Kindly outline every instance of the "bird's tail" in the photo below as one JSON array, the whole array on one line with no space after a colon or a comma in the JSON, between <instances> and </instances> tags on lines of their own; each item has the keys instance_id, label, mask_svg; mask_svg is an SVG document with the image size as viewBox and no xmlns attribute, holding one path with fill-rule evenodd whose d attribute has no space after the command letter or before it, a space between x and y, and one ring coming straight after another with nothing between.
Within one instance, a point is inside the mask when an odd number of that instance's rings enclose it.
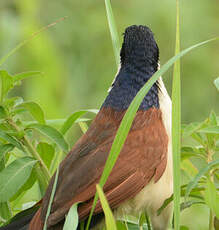
<instances>
[{"instance_id":1,"label":"bird's tail","mask_svg":"<svg viewBox=\"0 0 219 230\"><path fill-rule=\"evenodd\" d=\"M0 227L0 230L27 230L30 222L33 217L39 208L40 207L38 204L34 206L19 213L13 217L7 225Z\"/></svg>"}]
</instances>

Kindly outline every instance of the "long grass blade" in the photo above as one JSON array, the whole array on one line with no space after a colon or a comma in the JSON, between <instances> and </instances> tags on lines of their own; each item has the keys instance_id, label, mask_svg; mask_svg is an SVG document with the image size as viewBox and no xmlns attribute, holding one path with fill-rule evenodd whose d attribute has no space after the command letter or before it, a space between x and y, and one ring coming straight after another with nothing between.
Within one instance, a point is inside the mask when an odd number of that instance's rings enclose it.
<instances>
[{"instance_id":1,"label":"long grass blade","mask_svg":"<svg viewBox=\"0 0 219 230\"><path fill-rule=\"evenodd\" d=\"M107 15L108 22L111 35L113 47L115 58L116 64L118 68L120 61L120 51L119 38L118 33L117 31L115 22L111 5L110 0L105 0L105 4Z\"/></svg>"},{"instance_id":2,"label":"long grass blade","mask_svg":"<svg viewBox=\"0 0 219 230\"><path fill-rule=\"evenodd\" d=\"M150 79L141 89L135 97L129 107L124 116L116 135L113 143L107 160L100 180L99 184L102 188L103 187L117 159L124 143L128 134L129 130L134 119L136 113L143 99L149 90L152 86L158 79L158 78L166 72L173 64L183 56L192 50L198 47L213 41L218 40L219 40L219 37L217 37L212 39L196 44L182 51L178 54L170 59L168 62L163 65L161 69L156 72ZM98 197L97 193L96 193L93 204L87 224L86 229L88 230L90 222L93 212L95 208Z\"/></svg>"},{"instance_id":3,"label":"long grass blade","mask_svg":"<svg viewBox=\"0 0 219 230\"><path fill-rule=\"evenodd\" d=\"M173 160L173 164L174 194L174 229L179 230L180 226L180 145L181 123L181 97L180 74L180 59L179 59L175 62L174 67L173 73L172 96L172 142ZM180 50L180 39L179 10L179 0L176 0L176 38L175 51L175 55L179 54Z\"/></svg>"},{"instance_id":4,"label":"long grass blade","mask_svg":"<svg viewBox=\"0 0 219 230\"><path fill-rule=\"evenodd\" d=\"M48 25L43 27L39 30L34 33L28 38L22 42L20 43L8 53L0 59L0 66L12 55L18 50L22 47L29 42L39 34L44 31L60 22L61 21L62 21L68 17L65 17L67 16L63 17Z\"/></svg>"},{"instance_id":5,"label":"long grass blade","mask_svg":"<svg viewBox=\"0 0 219 230\"><path fill-rule=\"evenodd\" d=\"M58 180L59 171L59 167L58 166L56 173L53 186L52 191L50 197L49 204L48 206L45 220L43 230L47 230L47 221L50 214L51 208L55 193Z\"/></svg>"}]
</instances>

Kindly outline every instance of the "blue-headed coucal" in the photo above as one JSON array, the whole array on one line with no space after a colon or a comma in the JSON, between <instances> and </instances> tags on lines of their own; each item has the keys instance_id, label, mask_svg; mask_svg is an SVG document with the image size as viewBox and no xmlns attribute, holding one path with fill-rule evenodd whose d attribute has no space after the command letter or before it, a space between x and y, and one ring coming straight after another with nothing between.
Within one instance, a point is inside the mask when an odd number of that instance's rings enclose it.
<instances>
[{"instance_id":1,"label":"blue-headed coucal","mask_svg":"<svg viewBox=\"0 0 219 230\"><path fill-rule=\"evenodd\" d=\"M73 148L60 165L58 182L51 210L47 223L48 229L58 230L63 228L64 219L69 209L74 203L79 202L78 211L80 220L86 220L90 212L96 190L96 185L99 181L101 175L113 141L118 128L123 117L131 102L141 88L156 71L159 67L159 50L152 33L148 27L135 25L127 28L124 34L124 41L121 50L121 65L107 97L104 102L99 112L87 131L78 141ZM157 211L165 199L169 197L172 193L172 162L171 139L171 101L160 76L160 78L152 87L144 98L138 110L124 145L117 161L104 187L104 192L114 214L117 218L127 214L139 214L146 210L150 217L154 230L166 230L172 213L171 206L169 206L158 216ZM28 228L30 230L42 230L44 223L51 192L54 180L54 175L42 201L41 206L31 221ZM93 217L92 226L97 229L101 228L99 219L103 219L103 212L100 202L98 202L94 212L96 216Z\"/></svg>"}]
</instances>

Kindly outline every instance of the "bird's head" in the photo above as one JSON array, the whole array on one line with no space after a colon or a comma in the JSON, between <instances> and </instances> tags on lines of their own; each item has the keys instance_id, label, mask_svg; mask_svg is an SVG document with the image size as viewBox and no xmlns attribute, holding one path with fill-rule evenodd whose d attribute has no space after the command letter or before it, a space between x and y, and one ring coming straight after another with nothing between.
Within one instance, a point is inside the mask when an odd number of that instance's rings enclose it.
<instances>
[{"instance_id":1,"label":"bird's head","mask_svg":"<svg viewBox=\"0 0 219 230\"><path fill-rule=\"evenodd\" d=\"M152 31L146 26L141 25L137 26L135 25L129 26L131 27L126 28L124 35L124 40L121 51L120 56L121 54L121 65L132 65L136 67L136 68L141 67L147 68L149 67L153 67L153 70L156 71L158 67L159 55L159 50L153 35Z\"/></svg>"}]
</instances>

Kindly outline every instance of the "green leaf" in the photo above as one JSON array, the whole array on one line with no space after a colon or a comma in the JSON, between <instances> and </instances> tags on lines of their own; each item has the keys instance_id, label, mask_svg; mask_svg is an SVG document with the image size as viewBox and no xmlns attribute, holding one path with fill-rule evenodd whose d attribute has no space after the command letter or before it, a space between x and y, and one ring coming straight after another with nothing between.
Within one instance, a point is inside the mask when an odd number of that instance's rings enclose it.
<instances>
[{"instance_id":1,"label":"green leaf","mask_svg":"<svg viewBox=\"0 0 219 230\"><path fill-rule=\"evenodd\" d=\"M120 62L120 48L118 32L117 31L115 22L111 5L110 0L105 0L105 4L107 16L110 32L113 45L113 49L115 57L115 59L117 67L119 66Z\"/></svg>"},{"instance_id":2,"label":"green leaf","mask_svg":"<svg viewBox=\"0 0 219 230\"><path fill-rule=\"evenodd\" d=\"M215 160L215 161L210 162L206 167L202 168L199 172L194 178L188 185L186 189L185 198L186 199L187 199L191 191L198 183L198 182L202 176L203 176L210 170L214 167L218 165L219 165L219 160Z\"/></svg>"},{"instance_id":3,"label":"green leaf","mask_svg":"<svg viewBox=\"0 0 219 230\"><path fill-rule=\"evenodd\" d=\"M10 203L6 202L1 203L0 201L0 222L6 223L12 216L11 210L10 209L9 204Z\"/></svg>"},{"instance_id":4,"label":"green leaf","mask_svg":"<svg viewBox=\"0 0 219 230\"><path fill-rule=\"evenodd\" d=\"M42 77L42 72L38 71L28 71L30 72L25 72L17 74L13 76L13 81L16 82L27 78L32 77L36 75L41 75Z\"/></svg>"},{"instance_id":5,"label":"green leaf","mask_svg":"<svg viewBox=\"0 0 219 230\"><path fill-rule=\"evenodd\" d=\"M212 126L198 130L198 132L203 133L218 134L219 134L219 126Z\"/></svg>"},{"instance_id":6,"label":"green leaf","mask_svg":"<svg viewBox=\"0 0 219 230\"><path fill-rule=\"evenodd\" d=\"M66 217L66 219L64 225L63 230L77 230L78 222L79 222L78 219L78 214L77 209L78 203L74 203L76 204L73 204L68 213Z\"/></svg>"},{"instance_id":7,"label":"green leaf","mask_svg":"<svg viewBox=\"0 0 219 230\"><path fill-rule=\"evenodd\" d=\"M33 102L25 102L21 104L17 107L25 108L28 112L29 111L31 115L32 115L35 120L36 120L41 124L45 124L44 112L43 111L39 105L37 103Z\"/></svg>"},{"instance_id":8,"label":"green leaf","mask_svg":"<svg viewBox=\"0 0 219 230\"><path fill-rule=\"evenodd\" d=\"M3 144L5 145L0 145L0 162L1 160L4 156L5 154L13 150L14 149L14 145L10 144Z\"/></svg>"},{"instance_id":9,"label":"green leaf","mask_svg":"<svg viewBox=\"0 0 219 230\"><path fill-rule=\"evenodd\" d=\"M40 155L47 167L48 168L50 168L51 163L54 156L55 150L53 146L49 144L44 142L40 142L37 146L37 151Z\"/></svg>"},{"instance_id":10,"label":"green leaf","mask_svg":"<svg viewBox=\"0 0 219 230\"><path fill-rule=\"evenodd\" d=\"M115 230L117 229L115 220L113 215L106 198L101 187L97 184L96 186L97 192L99 196L102 207L105 215L105 219L106 229L109 230Z\"/></svg>"},{"instance_id":11,"label":"green leaf","mask_svg":"<svg viewBox=\"0 0 219 230\"><path fill-rule=\"evenodd\" d=\"M7 113L2 105L1 107L0 105L0 119L4 119L7 115Z\"/></svg>"},{"instance_id":12,"label":"green leaf","mask_svg":"<svg viewBox=\"0 0 219 230\"><path fill-rule=\"evenodd\" d=\"M205 202L196 200L189 200L189 201L181 203L180 207L180 211L184 211L182 210L189 208L193 205L200 204L205 204Z\"/></svg>"},{"instance_id":13,"label":"green leaf","mask_svg":"<svg viewBox=\"0 0 219 230\"><path fill-rule=\"evenodd\" d=\"M215 185L213 184L211 180L207 179L207 186L205 191L204 194L206 204L208 205L215 214L218 219L219 219L219 194L216 189Z\"/></svg>"},{"instance_id":14,"label":"green leaf","mask_svg":"<svg viewBox=\"0 0 219 230\"><path fill-rule=\"evenodd\" d=\"M47 209L46 215L44 223L43 230L47 230L47 222L51 209L52 204L54 197L55 193L58 180L59 171L59 167L58 167L56 172L53 185L50 197L49 203Z\"/></svg>"},{"instance_id":15,"label":"green leaf","mask_svg":"<svg viewBox=\"0 0 219 230\"><path fill-rule=\"evenodd\" d=\"M215 79L214 82L215 85L218 91L219 91L219 77Z\"/></svg>"},{"instance_id":16,"label":"green leaf","mask_svg":"<svg viewBox=\"0 0 219 230\"><path fill-rule=\"evenodd\" d=\"M193 122L195 123L191 123L185 127L182 131L182 137L185 138L190 136L195 132L202 127L203 123L204 122Z\"/></svg>"},{"instance_id":17,"label":"green leaf","mask_svg":"<svg viewBox=\"0 0 219 230\"><path fill-rule=\"evenodd\" d=\"M14 161L10 164L4 169L0 172L0 202L4 202L9 200L20 188L27 180L29 177L33 167L36 163L37 162L35 159L28 157L22 157L24 158L19 158Z\"/></svg>"},{"instance_id":18,"label":"green leaf","mask_svg":"<svg viewBox=\"0 0 219 230\"><path fill-rule=\"evenodd\" d=\"M5 98L7 95L9 91L9 90L13 88L13 80L12 76L11 76L6 72L8 71L0 70L0 81L1 85L0 83L1 88L0 91L1 93L0 98L0 102L2 102Z\"/></svg>"},{"instance_id":19,"label":"green leaf","mask_svg":"<svg viewBox=\"0 0 219 230\"><path fill-rule=\"evenodd\" d=\"M0 138L1 138L6 141L10 143L19 149L23 151L24 150L22 146L17 140L6 133L0 130Z\"/></svg>"},{"instance_id":20,"label":"green leaf","mask_svg":"<svg viewBox=\"0 0 219 230\"><path fill-rule=\"evenodd\" d=\"M48 137L53 141L62 149L66 152L67 152L69 151L69 147L62 134L54 128L50 126L46 125L38 124L30 124L32 125L28 125L27 128L34 129L38 130L40 132Z\"/></svg>"},{"instance_id":21,"label":"green leaf","mask_svg":"<svg viewBox=\"0 0 219 230\"><path fill-rule=\"evenodd\" d=\"M7 107L12 107L17 106L22 103L23 103L23 98L19 97L11 97L13 98L9 98L4 101L4 105Z\"/></svg>"},{"instance_id":22,"label":"green leaf","mask_svg":"<svg viewBox=\"0 0 219 230\"><path fill-rule=\"evenodd\" d=\"M158 79L161 76L169 69L169 67L173 65L173 63L186 54L192 50L200 46L215 40L219 39L219 37L217 38L211 39L197 44L190 47L180 52L180 53L173 57L158 70L147 82L141 89L135 97L129 107L125 114L117 132L115 137L107 160L99 183L101 187L102 186L104 185L117 159L124 143L128 134L129 130L134 119L136 113L143 99L149 90L152 86ZM98 197L97 193L94 198L93 206L92 207L86 228L87 229L89 228L89 224L91 219L91 217L95 208Z\"/></svg>"},{"instance_id":23,"label":"green leaf","mask_svg":"<svg viewBox=\"0 0 219 230\"><path fill-rule=\"evenodd\" d=\"M66 120L60 130L60 131L64 136L66 133L72 126L76 121L79 118L86 113L89 112L96 113L94 114L98 113L98 110L81 110L83 111L78 111L74 113L66 119Z\"/></svg>"},{"instance_id":24,"label":"green leaf","mask_svg":"<svg viewBox=\"0 0 219 230\"><path fill-rule=\"evenodd\" d=\"M210 125L215 126L217 125L217 117L214 111L211 111L209 118L209 121Z\"/></svg>"}]
</instances>

